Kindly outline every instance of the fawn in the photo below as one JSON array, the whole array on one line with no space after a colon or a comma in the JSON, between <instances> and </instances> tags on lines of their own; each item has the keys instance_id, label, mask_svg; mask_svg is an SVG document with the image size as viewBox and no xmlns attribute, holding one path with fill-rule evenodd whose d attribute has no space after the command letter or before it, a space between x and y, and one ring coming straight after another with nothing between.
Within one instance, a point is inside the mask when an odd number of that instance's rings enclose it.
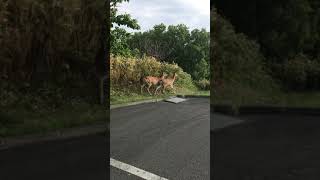
<instances>
[{"instance_id":1,"label":"fawn","mask_svg":"<svg viewBox=\"0 0 320 180\"><path fill-rule=\"evenodd\" d=\"M140 79L141 81L141 95L142 93L143 88L147 85L147 90L151 96L152 94L150 92L150 87L154 85L155 86L159 85L159 82L163 80L164 80L164 79L166 76L165 72L164 74L163 72L161 77L150 76L146 76L146 77Z\"/></svg>"},{"instance_id":2,"label":"fawn","mask_svg":"<svg viewBox=\"0 0 320 180\"><path fill-rule=\"evenodd\" d=\"M161 92L165 93L164 92L167 87L171 87L173 89L174 93L176 93L173 85L178 75L176 74L178 73L174 73L174 74L173 78L167 78L160 81L158 86L155 91L155 95L156 94L158 90L162 87L163 87L163 91Z\"/></svg>"}]
</instances>

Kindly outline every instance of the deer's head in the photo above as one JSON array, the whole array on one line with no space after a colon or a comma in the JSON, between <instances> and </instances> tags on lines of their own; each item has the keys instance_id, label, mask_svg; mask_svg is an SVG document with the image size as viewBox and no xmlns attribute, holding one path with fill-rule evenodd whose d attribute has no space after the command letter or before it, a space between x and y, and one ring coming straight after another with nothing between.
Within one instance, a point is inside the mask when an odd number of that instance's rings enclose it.
<instances>
[{"instance_id":1,"label":"deer's head","mask_svg":"<svg viewBox=\"0 0 320 180\"><path fill-rule=\"evenodd\" d=\"M177 79L178 75L175 71L174 76L175 79L176 77Z\"/></svg>"},{"instance_id":2,"label":"deer's head","mask_svg":"<svg viewBox=\"0 0 320 180\"><path fill-rule=\"evenodd\" d=\"M167 75L166 73L162 73L161 79L163 79L168 76Z\"/></svg>"}]
</instances>

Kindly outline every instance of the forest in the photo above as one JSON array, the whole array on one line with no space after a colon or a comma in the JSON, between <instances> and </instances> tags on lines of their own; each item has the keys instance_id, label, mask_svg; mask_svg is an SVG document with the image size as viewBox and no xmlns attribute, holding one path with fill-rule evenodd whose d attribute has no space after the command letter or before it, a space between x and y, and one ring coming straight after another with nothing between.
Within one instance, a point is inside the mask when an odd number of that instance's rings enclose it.
<instances>
[{"instance_id":1,"label":"forest","mask_svg":"<svg viewBox=\"0 0 320 180\"><path fill-rule=\"evenodd\" d=\"M271 99L274 95L281 96L279 101L290 101L291 98L297 98L301 96L299 100L303 107L304 102L318 96L320 79L320 55L318 50L320 46L320 3L315 0L284 0L274 1L264 0L260 1L256 0L235 1L227 0L217 0L211 3L211 19L212 41L211 52L212 82L223 81L225 86L231 86L224 89L224 93L230 92L228 90L232 89L242 96L248 97L250 95L263 97L259 101L266 101L270 100L268 103L276 103L276 101ZM313 106L318 105L313 99L314 102L308 104ZM294 94L294 96L287 97L290 94ZM307 97L307 95L312 95L312 97Z\"/></svg>"}]
</instances>

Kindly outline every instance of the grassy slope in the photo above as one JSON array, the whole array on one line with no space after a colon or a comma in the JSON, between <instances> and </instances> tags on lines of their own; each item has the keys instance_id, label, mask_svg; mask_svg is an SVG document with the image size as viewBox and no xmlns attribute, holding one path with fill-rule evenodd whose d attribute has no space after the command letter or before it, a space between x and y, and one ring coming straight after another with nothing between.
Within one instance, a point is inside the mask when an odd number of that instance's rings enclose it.
<instances>
[{"instance_id":1,"label":"grassy slope","mask_svg":"<svg viewBox=\"0 0 320 180\"><path fill-rule=\"evenodd\" d=\"M290 107L304 107L319 108L320 106L320 92L312 92L308 93L292 93L284 94L283 97L283 104Z\"/></svg>"},{"instance_id":2,"label":"grassy slope","mask_svg":"<svg viewBox=\"0 0 320 180\"><path fill-rule=\"evenodd\" d=\"M50 112L37 112L20 107L3 109L0 112L0 137L15 136L27 134L43 134L48 132L55 131L61 129L74 127L93 124L95 123L102 122L100 123L106 122L107 118L106 111L104 107L98 105L94 105L83 103L75 105L77 106L68 104L60 107L54 111Z\"/></svg>"},{"instance_id":3,"label":"grassy slope","mask_svg":"<svg viewBox=\"0 0 320 180\"><path fill-rule=\"evenodd\" d=\"M320 92L307 92L293 93L275 92L271 92L267 93L263 92L256 92L251 95L236 95L238 94L221 95L213 94L211 97L211 104L221 104L237 106L245 105L270 106L293 107L319 108L320 108Z\"/></svg>"},{"instance_id":4,"label":"grassy slope","mask_svg":"<svg viewBox=\"0 0 320 180\"><path fill-rule=\"evenodd\" d=\"M176 94L174 94L171 92L154 96L155 95L150 95L147 93L143 93L143 94L127 91L115 91L110 97L110 104L113 105L118 104L122 104L139 101L145 100L156 99L166 98L174 95L193 95L210 96L210 91L202 91L195 89L189 90L191 89L178 89L177 90Z\"/></svg>"}]
</instances>

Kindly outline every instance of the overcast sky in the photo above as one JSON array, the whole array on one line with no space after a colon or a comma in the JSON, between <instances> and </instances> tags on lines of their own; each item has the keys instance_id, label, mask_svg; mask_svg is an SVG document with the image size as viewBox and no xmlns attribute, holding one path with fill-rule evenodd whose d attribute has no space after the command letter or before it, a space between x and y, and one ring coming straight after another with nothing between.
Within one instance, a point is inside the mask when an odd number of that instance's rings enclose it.
<instances>
[{"instance_id":1,"label":"overcast sky","mask_svg":"<svg viewBox=\"0 0 320 180\"><path fill-rule=\"evenodd\" d=\"M210 0L130 0L129 3L126 2L119 5L118 9L120 13L129 13L133 18L137 19L142 31L150 30L154 25L158 24L163 23L168 26L169 25L186 24L191 30L197 28L199 29L204 28L208 31L210 30Z\"/></svg>"}]
</instances>

